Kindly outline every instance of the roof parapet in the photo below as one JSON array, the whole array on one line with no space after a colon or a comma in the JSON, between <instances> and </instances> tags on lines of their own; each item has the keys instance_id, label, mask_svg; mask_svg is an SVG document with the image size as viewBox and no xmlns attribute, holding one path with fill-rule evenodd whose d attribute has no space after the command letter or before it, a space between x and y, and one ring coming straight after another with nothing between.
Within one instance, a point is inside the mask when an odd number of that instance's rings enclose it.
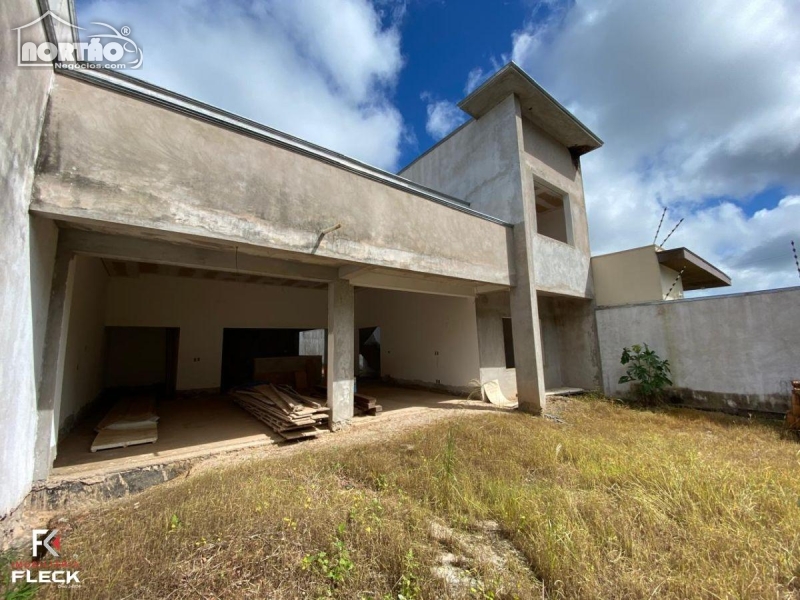
<instances>
[{"instance_id":1,"label":"roof parapet","mask_svg":"<svg viewBox=\"0 0 800 600\"><path fill-rule=\"evenodd\" d=\"M511 94L515 94L519 99L523 115L562 144L569 148L573 156L579 156L601 147L604 142L579 120L514 62L509 62L457 105L473 118L478 119Z\"/></svg>"}]
</instances>

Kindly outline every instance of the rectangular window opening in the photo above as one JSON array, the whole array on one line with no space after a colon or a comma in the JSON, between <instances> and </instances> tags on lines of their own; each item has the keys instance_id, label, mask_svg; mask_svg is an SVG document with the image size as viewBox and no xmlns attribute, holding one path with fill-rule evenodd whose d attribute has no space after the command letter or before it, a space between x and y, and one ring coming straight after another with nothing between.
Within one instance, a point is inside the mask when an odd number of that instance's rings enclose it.
<instances>
[{"instance_id":1,"label":"rectangular window opening","mask_svg":"<svg viewBox=\"0 0 800 600\"><path fill-rule=\"evenodd\" d=\"M564 243L573 245L571 215L568 196L536 181L534 185L536 204L537 233Z\"/></svg>"}]
</instances>

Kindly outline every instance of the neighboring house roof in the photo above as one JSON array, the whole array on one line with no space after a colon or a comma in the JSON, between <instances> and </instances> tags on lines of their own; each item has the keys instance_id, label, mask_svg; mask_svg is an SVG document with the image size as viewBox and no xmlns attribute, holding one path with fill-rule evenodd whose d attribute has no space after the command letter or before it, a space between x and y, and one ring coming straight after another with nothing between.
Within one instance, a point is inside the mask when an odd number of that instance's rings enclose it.
<instances>
[{"instance_id":1,"label":"neighboring house roof","mask_svg":"<svg viewBox=\"0 0 800 600\"><path fill-rule=\"evenodd\" d=\"M668 250L657 250L657 255L659 263L678 272L683 271L681 278L684 291L690 291L700 289L730 286L732 281L729 276L686 248L682 247Z\"/></svg>"},{"instance_id":2,"label":"neighboring house roof","mask_svg":"<svg viewBox=\"0 0 800 600\"><path fill-rule=\"evenodd\" d=\"M473 118L478 119L511 94L517 95L523 114L536 125L566 146L576 155L581 155L603 146L602 140L590 130L515 63L509 62L457 105Z\"/></svg>"}]
</instances>

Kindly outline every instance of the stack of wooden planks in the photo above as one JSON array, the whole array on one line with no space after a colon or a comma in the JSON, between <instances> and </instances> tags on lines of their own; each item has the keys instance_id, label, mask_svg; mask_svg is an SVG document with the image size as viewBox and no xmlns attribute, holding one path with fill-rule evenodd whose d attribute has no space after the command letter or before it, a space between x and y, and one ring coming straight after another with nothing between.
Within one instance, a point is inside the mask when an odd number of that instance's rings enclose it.
<instances>
[{"instance_id":1,"label":"stack of wooden planks","mask_svg":"<svg viewBox=\"0 0 800 600\"><path fill-rule=\"evenodd\" d=\"M354 396L355 409L362 414L370 416L377 416L382 412L382 407L378 404L376 398L362 394L355 393Z\"/></svg>"},{"instance_id":2,"label":"stack of wooden planks","mask_svg":"<svg viewBox=\"0 0 800 600\"><path fill-rule=\"evenodd\" d=\"M238 388L232 392L235 400L240 406L287 440L315 437L325 431L317 426L326 426L329 416L329 411L324 401L300 394L289 385L275 385L270 383L266 384Z\"/></svg>"}]
</instances>

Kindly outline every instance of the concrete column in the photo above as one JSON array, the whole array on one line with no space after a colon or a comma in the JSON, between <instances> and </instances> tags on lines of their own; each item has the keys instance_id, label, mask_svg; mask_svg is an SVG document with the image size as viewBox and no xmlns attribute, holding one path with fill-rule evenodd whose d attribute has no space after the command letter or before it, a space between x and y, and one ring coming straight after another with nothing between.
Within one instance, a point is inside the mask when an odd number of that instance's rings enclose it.
<instances>
[{"instance_id":1,"label":"concrete column","mask_svg":"<svg viewBox=\"0 0 800 600\"><path fill-rule=\"evenodd\" d=\"M542 346L533 262L533 235L530 220L516 225L513 232L514 257L516 285L511 288L510 304L518 400L520 410L539 415L545 408L546 399L544 381Z\"/></svg>"},{"instance_id":2,"label":"concrete column","mask_svg":"<svg viewBox=\"0 0 800 600\"><path fill-rule=\"evenodd\" d=\"M348 425L354 415L354 349L355 345L354 296L354 289L348 281L339 279L328 284L328 331L327 394L330 411L330 427L332 431L337 431Z\"/></svg>"},{"instance_id":3,"label":"concrete column","mask_svg":"<svg viewBox=\"0 0 800 600\"><path fill-rule=\"evenodd\" d=\"M66 250L59 244L55 259L42 360L42 367L37 396L37 427L34 451L34 480L39 481L47 478L56 453L58 426L55 422L55 406L60 403L69 317L71 304L74 254Z\"/></svg>"}]
</instances>

